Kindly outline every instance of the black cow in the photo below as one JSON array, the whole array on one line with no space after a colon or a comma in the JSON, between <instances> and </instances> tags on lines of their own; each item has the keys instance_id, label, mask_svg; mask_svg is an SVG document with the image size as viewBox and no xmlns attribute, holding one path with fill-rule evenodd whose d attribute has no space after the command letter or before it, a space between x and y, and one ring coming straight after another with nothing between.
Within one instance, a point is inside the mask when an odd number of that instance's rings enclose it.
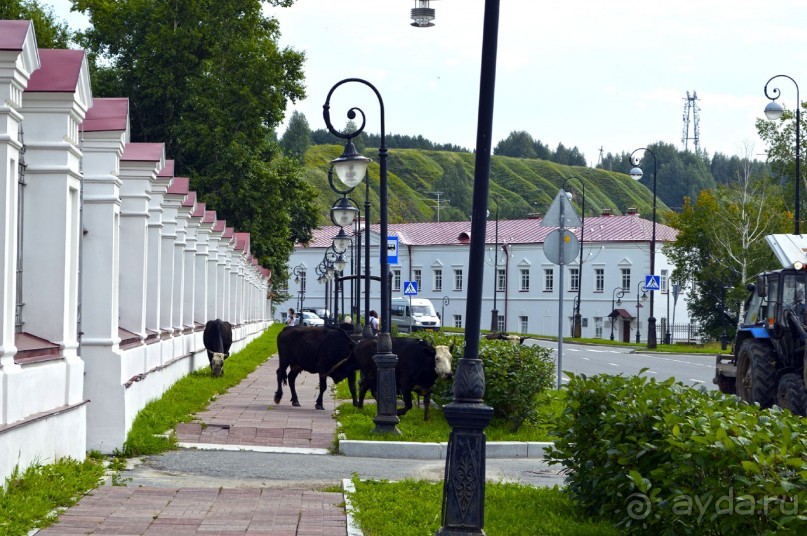
<instances>
[{"instance_id":1,"label":"black cow","mask_svg":"<svg viewBox=\"0 0 807 536\"><path fill-rule=\"evenodd\" d=\"M232 342L232 328L230 323L218 319L207 321L203 334L203 343L206 349L211 368L211 373L213 377L220 377L223 373L224 362L229 356L229 352Z\"/></svg>"},{"instance_id":2,"label":"black cow","mask_svg":"<svg viewBox=\"0 0 807 536\"><path fill-rule=\"evenodd\" d=\"M425 340L402 337L392 337L392 353L396 354L398 359L395 370L397 391L404 399L404 408L398 409L397 414L401 416L412 408L412 391L424 397L424 420L429 420L430 395L438 376L447 379L452 377L451 366L451 352L448 346L433 346ZM377 338L362 340L355 348L353 354L362 374L359 391L358 408L363 407L363 401L368 389L376 398L377 370L373 357L377 352Z\"/></svg>"},{"instance_id":3,"label":"black cow","mask_svg":"<svg viewBox=\"0 0 807 536\"><path fill-rule=\"evenodd\" d=\"M292 406L300 406L295 387L295 378L302 371L320 375L320 390L315 407L320 410L324 410L322 402L324 392L327 386L327 376L336 383L347 378L356 406L355 383L355 373L358 368L353 358L352 351L356 344L344 330L332 327L287 326L280 333L277 340L279 363L277 371L278 387L273 401L278 405L283 395L282 384L289 384Z\"/></svg>"}]
</instances>

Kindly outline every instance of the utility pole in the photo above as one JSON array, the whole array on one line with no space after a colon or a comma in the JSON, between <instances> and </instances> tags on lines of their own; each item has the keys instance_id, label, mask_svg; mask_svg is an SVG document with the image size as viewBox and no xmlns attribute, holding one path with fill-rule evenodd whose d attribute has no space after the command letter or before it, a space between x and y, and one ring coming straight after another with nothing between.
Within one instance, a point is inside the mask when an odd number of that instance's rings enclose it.
<instances>
[{"instance_id":1,"label":"utility pole","mask_svg":"<svg viewBox=\"0 0 807 536\"><path fill-rule=\"evenodd\" d=\"M435 196L436 198L432 207L437 209L437 222L440 223L440 212L442 204L449 204L451 200L445 199L446 200L441 199L441 196L445 195L445 192L439 191L433 192L422 192L425 194L431 196Z\"/></svg>"}]
</instances>

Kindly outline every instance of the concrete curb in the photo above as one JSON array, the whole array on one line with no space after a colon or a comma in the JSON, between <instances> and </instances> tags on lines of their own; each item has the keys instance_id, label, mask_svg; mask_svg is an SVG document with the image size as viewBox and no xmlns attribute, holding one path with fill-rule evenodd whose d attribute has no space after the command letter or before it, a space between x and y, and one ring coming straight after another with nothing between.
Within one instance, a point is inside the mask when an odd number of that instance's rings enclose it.
<instances>
[{"instance_id":1,"label":"concrete curb","mask_svg":"<svg viewBox=\"0 0 807 536\"><path fill-rule=\"evenodd\" d=\"M448 446L448 443L422 443L387 441L373 441L339 440L339 453L346 456L359 457L389 458L406 459L445 459ZM486 447L486 458L543 458L545 449L553 444L550 442L487 442Z\"/></svg>"}]
</instances>

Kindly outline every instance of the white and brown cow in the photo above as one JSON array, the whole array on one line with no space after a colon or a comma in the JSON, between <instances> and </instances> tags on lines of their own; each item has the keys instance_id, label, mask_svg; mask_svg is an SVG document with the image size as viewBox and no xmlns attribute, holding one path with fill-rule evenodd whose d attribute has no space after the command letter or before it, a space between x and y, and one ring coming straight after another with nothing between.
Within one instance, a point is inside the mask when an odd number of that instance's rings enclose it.
<instances>
[{"instance_id":1,"label":"white and brown cow","mask_svg":"<svg viewBox=\"0 0 807 536\"><path fill-rule=\"evenodd\" d=\"M211 368L211 375L214 377L220 377L223 373L224 362L229 356L229 352L232 341L232 332L231 323L216 319L207 322L203 334L203 343L207 352Z\"/></svg>"},{"instance_id":2,"label":"white and brown cow","mask_svg":"<svg viewBox=\"0 0 807 536\"><path fill-rule=\"evenodd\" d=\"M395 370L397 391L404 399L404 408L398 409L397 413L401 416L412 408L412 391L424 397L424 420L429 420L430 397L437 378L451 379L452 375L451 366L451 352L448 346L433 346L425 340L402 337L392 337L392 352L398 359ZM362 375L359 392L358 407L362 408L364 396L368 390L376 397L377 369L373 357L377 352L377 338L369 338L356 345L353 354Z\"/></svg>"}]
</instances>

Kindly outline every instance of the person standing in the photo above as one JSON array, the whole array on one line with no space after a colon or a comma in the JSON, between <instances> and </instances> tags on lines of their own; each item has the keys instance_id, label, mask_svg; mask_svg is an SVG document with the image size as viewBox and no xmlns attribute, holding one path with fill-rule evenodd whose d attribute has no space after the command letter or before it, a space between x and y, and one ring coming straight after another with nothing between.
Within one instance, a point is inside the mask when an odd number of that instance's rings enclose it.
<instances>
[{"instance_id":1,"label":"person standing","mask_svg":"<svg viewBox=\"0 0 807 536\"><path fill-rule=\"evenodd\" d=\"M295 313L293 308L290 308L287 315L286 324L288 326L294 326L296 322L296 320Z\"/></svg>"},{"instance_id":2,"label":"person standing","mask_svg":"<svg viewBox=\"0 0 807 536\"><path fill-rule=\"evenodd\" d=\"M378 314L374 309L369 312L370 320L370 325L372 332L374 336L378 334L379 329L379 325Z\"/></svg>"}]
</instances>

